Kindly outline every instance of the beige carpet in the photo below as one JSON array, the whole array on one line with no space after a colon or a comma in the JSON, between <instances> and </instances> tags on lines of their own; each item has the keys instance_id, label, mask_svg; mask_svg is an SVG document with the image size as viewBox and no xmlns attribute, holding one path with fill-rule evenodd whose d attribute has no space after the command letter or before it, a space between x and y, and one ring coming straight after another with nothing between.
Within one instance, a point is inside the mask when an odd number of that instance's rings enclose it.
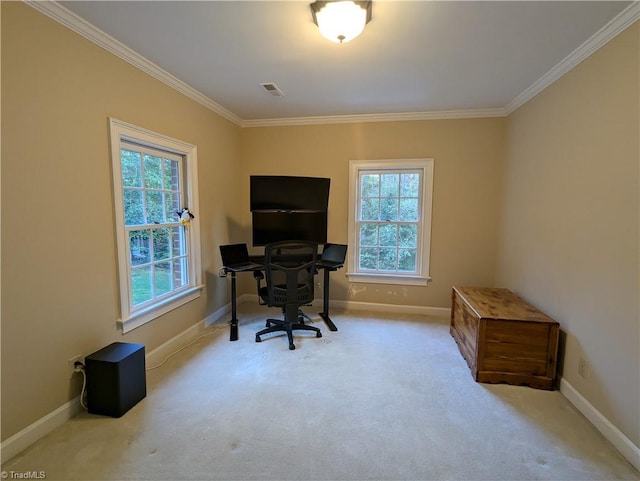
<instances>
[{"instance_id":1,"label":"beige carpet","mask_svg":"<svg viewBox=\"0 0 640 481\"><path fill-rule=\"evenodd\" d=\"M296 351L289 351L286 337L267 338L261 343L254 343L254 333L263 326L263 318L275 311L247 304L240 307L240 341L228 342L228 329L219 329L168 359L162 366L147 373L148 396L119 420L82 413L1 467L8 472L44 471L47 480L490 480L638 480L639 474L558 391L550 392L521 387L475 383L448 330L447 320L420 316L338 311L332 316L340 331L331 333L317 316L314 321L324 332L320 340L307 333L296 336Z\"/></svg>"}]
</instances>

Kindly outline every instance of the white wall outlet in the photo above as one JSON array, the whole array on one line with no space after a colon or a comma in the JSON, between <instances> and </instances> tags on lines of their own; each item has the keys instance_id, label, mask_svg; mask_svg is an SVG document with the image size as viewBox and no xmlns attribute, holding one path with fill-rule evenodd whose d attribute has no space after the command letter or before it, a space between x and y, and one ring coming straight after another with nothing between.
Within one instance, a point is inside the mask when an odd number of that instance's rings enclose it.
<instances>
[{"instance_id":1,"label":"white wall outlet","mask_svg":"<svg viewBox=\"0 0 640 481\"><path fill-rule=\"evenodd\" d=\"M589 364L583 357L579 358L578 367L578 374L585 379L589 378L588 377L589 369Z\"/></svg>"},{"instance_id":2,"label":"white wall outlet","mask_svg":"<svg viewBox=\"0 0 640 481\"><path fill-rule=\"evenodd\" d=\"M68 359L68 368L69 378L72 378L75 373L75 363L78 362L83 362L83 357L80 355L75 356L75 357Z\"/></svg>"}]
</instances>

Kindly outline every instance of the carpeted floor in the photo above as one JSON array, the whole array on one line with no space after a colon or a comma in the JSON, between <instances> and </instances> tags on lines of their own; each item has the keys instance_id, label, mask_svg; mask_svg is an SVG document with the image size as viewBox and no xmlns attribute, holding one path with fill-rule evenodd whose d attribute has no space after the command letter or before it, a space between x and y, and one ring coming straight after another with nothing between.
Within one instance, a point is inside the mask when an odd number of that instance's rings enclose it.
<instances>
[{"instance_id":1,"label":"carpeted floor","mask_svg":"<svg viewBox=\"0 0 640 481\"><path fill-rule=\"evenodd\" d=\"M296 336L296 350L289 352L286 337L276 336L255 344L253 334L264 326L263 319L278 312L249 304L240 305L240 341L228 342L228 328L218 329L168 359L163 365L147 372L148 396L119 420L82 413L1 467L9 473L44 472L47 480L567 480L639 480L639 474L558 391L548 392L520 386L476 384L448 331L448 320L414 315L335 311L332 316L340 331L331 333L318 316L313 322L323 330L320 340L307 333Z\"/></svg>"}]
</instances>

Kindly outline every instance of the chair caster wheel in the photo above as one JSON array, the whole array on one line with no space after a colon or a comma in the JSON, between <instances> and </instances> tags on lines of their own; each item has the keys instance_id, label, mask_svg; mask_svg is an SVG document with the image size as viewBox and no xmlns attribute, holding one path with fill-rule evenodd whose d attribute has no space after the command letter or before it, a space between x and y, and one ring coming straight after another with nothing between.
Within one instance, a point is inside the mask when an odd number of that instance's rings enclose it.
<instances>
[{"instance_id":1,"label":"chair caster wheel","mask_svg":"<svg viewBox=\"0 0 640 481\"><path fill-rule=\"evenodd\" d=\"M271 325L270 321L266 321L265 326L265 327L269 328L267 327L271 327Z\"/></svg>"},{"instance_id":2,"label":"chair caster wheel","mask_svg":"<svg viewBox=\"0 0 640 481\"><path fill-rule=\"evenodd\" d=\"M317 332L316 336L317 338L321 338L322 337L322 333L321 332Z\"/></svg>"},{"instance_id":3,"label":"chair caster wheel","mask_svg":"<svg viewBox=\"0 0 640 481\"><path fill-rule=\"evenodd\" d=\"M295 346L294 344L290 344L289 346L289 350L295 350Z\"/></svg>"},{"instance_id":4,"label":"chair caster wheel","mask_svg":"<svg viewBox=\"0 0 640 481\"><path fill-rule=\"evenodd\" d=\"M261 338L258 336L255 337L255 342L261 342Z\"/></svg>"}]
</instances>

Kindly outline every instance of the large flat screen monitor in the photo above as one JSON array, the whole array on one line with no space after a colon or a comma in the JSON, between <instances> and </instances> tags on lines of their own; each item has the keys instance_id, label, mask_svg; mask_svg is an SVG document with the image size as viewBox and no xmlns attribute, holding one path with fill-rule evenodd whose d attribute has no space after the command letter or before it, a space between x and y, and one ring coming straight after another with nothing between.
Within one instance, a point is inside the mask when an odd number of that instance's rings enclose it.
<instances>
[{"instance_id":1,"label":"large flat screen monitor","mask_svg":"<svg viewBox=\"0 0 640 481\"><path fill-rule=\"evenodd\" d=\"M330 178L303 177L289 176L250 176L250 211L265 210L310 210L327 211L330 186Z\"/></svg>"},{"instance_id":2,"label":"large flat screen monitor","mask_svg":"<svg viewBox=\"0 0 640 481\"><path fill-rule=\"evenodd\" d=\"M252 229L254 246L262 246L274 242L286 240L304 240L322 243L327 242L327 211L320 212L270 211L257 211L252 213L253 223Z\"/></svg>"}]
</instances>

